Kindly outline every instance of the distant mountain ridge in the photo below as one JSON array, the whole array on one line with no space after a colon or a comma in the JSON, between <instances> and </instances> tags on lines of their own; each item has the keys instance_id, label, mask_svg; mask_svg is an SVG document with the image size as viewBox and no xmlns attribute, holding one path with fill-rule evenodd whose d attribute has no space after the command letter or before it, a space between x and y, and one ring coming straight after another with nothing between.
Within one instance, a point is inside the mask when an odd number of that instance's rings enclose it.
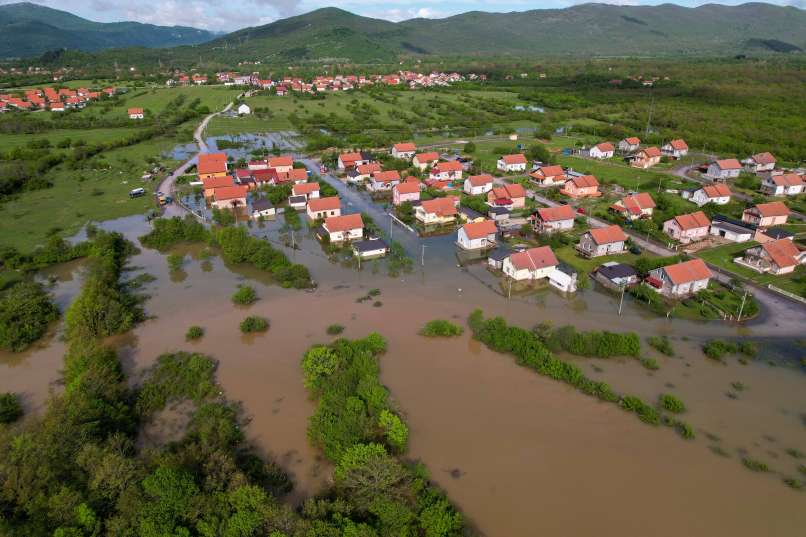
<instances>
[{"instance_id":1,"label":"distant mountain ridge","mask_svg":"<svg viewBox=\"0 0 806 537\"><path fill-rule=\"evenodd\" d=\"M402 54L465 55L652 55L733 54L747 50L777 52L794 52L806 50L806 11L794 7L755 3L734 6L707 4L693 9L666 3L656 6L621 6L601 4L583 4L561 9L543 9L506 13L469 12L441 19L412 19L396 23L359 16L337 8L325 8L257 27L239 30L198 47L213 52L216 57L261 56L271 59L306 60L347 59L355 61L390 61Z\"/></svg>"},{"instance_id":2,"label":"distant mountain ridge","mask_svg":"<svg viewBox=\"0 0 806 537\"><path fill-rule=\"evenodd\" d=\"M47 51L64 48L91 52L106 49L136 46L153 47L168 47L201 43L211 40L219 35L209 31L177 26L168 27L132 22L103 23L91 21L63 11L27 2L0 5L0 58L37 56Z\"/></svg>"}]
</instances>

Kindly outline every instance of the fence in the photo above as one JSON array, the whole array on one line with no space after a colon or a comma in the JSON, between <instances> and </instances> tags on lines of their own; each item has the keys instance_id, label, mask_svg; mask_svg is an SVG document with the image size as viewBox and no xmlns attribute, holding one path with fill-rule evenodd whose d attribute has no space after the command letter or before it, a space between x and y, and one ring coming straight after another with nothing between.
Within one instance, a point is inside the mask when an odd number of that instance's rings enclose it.
<instances>
[{"instance_id":1,"label":"fence","mask_svg":"<svg viewBox=\"0 0 806 537\"><path fill-rule=\"evenodd\" d=\"M799 302L806 305L806 298L800 296L790 292L777 287L772 284L768 284L768 289L788 297L789 298Z\"/></svg>"}]
</instances>

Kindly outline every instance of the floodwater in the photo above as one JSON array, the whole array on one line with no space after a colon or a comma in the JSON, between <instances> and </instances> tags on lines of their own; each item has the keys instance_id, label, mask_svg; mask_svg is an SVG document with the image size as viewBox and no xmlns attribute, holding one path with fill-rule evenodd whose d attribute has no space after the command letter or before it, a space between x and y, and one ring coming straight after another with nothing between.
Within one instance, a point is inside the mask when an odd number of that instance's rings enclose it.
<instances>
[{"instance_id":1,"label":"floodwater","mask_svg":"<svg viewBox=\"0 0 806 537\"><path fill-rule=\"evenodd\" d=\"M376 330L389 340L389 352L382 359L382 379L411 428L409 456L423 462L480 533L490 536L575 535L800 536L806 527L806 493L791 490L781 482L782 476L796 477L799 462L786 453L787 448L806 452L806 375L794 365L804 350L786 330L793 324L736 326L659 319L628 301L619 319L616 298L591 287L570 300L549 289L506 300L497 279L480 264L458 269L451 237L426 238L425 264L395 280L366 268L361 272L330 263L312 237L295 237L300 250L286 252L309 267L320 286L313 292L284 290L253 269L225 266L220 258L200 260L196 246L175 249L186 256L181 275L170 275L164 255L144 248L130 263L158 279L145 287L147 312L154 317L113 342L119 346L124 366L134 379L162 353L185 349L209 354L219 361L218 378L229 398L240 401L251 421L246 433L262 453L275 459L290 473L296 486L289 499L294 502L317 492L328 481L329 467L307 443L306 426L314 407L302 385L299 361L310 344L329 341L324 329L333 322L346 326L344 337L359 337ZM695 441L684 441L669 428L649 426L612 404L602 403L516 365L511 357L491 352L467 335L449 340L432 340L416 335L423 323L437 317L463 322L477 306L526 328L547 320L557 325L572 323L582 329L634 330L643 335L669 334L678 353L671 359L647 351L662 367L650 373L634 359L576 360L592 378L608 381L616 390L654 401L661 392L677 394L690 410L682 417L698 432ZM27 408L37 411L58 379L64 346L56 335L40 348L16 357L0 356L0 391L23 391ZM698 350L703 337L772 337L761 346L776 366L762 359L743 365L731 357L724 365L711 362ZM80 265L67 270L55 291L65 306L80 286ZM143 218L135 217L104 223L104 228L122 231L134 240L149 229ZM245 337L238 330L239 321L251 314L266 316L271 324L267 334ZM249 308L234 306L229 298L239 283L250 282L261 299ZM741 465L743 453L768 463L772 473L755 474ZM207 334L198 342L186 343L183 335L190 325L203 325ZM355 301L373 288L381 289L380 307ZM277 221L252 231L276 237ZM179 417L171 416L169 434L182 424ZM150 440L172 435L151 431ZM744 384L741 393L730 386L735 381Z\"/></svg>"}]
</instances>

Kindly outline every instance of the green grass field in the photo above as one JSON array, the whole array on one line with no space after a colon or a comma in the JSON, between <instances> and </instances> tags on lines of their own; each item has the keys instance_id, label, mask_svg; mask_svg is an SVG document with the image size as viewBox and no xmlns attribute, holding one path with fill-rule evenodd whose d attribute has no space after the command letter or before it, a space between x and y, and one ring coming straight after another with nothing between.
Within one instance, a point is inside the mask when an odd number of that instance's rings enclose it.
<instances>
[{"instance_id":1,"label":"green grass field","mask_svg":"<svg viewBox=\"0 0 806 537\"><path fill-rule=\"evenodd\" d=\"M124 139L139 130L135 127L122 127L120 128L78 129L62 129L50 131L42 134L28 134L0 135L0 144L3 150L12 149L19 147L24 147L36 141L43 140L48 140L53 146L65 140L77 141L82 140L89 144L101 142L106 142Z\"/></svg>"}]
</instances>

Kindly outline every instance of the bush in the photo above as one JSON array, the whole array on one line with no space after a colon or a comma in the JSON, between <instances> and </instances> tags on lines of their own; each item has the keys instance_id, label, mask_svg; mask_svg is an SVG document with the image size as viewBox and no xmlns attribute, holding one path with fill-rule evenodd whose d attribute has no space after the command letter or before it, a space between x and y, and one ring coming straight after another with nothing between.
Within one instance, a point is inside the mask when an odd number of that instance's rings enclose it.
<instances>
[{"instance_id":1,"label":"bush","mask_svg":"<svg viewBox=\"0 0 806 537\"><path fill-rule=\"evenodd\" d=\"M640 363L647 369L653 371L660 369L660 366L654 358L645 357L640 358Z\"/></svg>"},{"instance_id":2,"label":"bush","mask_svg":"<svg viewBox=\"0 0 806 537\"><path fill-rule=\"evenodd\" d=\"M332 324L327 327L326 332L329 335L338 335L342 333L345 329L346 328L342 325L338 324Z\"/></svg>"},{"instance_id":3,"label":"bush","mask_svg":"<svg viewBox=\"0 0 806 537\"><path fill-rule=\"evenodd\" d=\"M167 256L167 260L170 271L175 272L181 269L184 261L184 256L176 254L171 254Z\"/></svg>"},{"instance_id":4,"label":"bush","mask_svg":"<svg viewBox=\"0 0 806 537\"><path fill-rule=\"evenodd\" d=\"M709 340L702 348L704 354L709 358L716 360L721 360L727 354L731 354L736 353L738 349L735 344L721 340Z\"/></svg>"},{"instance_id":5,"label":"bush","mask_svg":"<svg viewBox=\"0 0 806 537\"><path fill-rule=\"evenodd\" d=\"M204 335L205 331L202 327L194 325L190 327L187 331L185 336L186 340L191 341L200 339Z\"/></svg>"},{"instance_id":6,"label":"bush","mask_svg":"<svg viewBox=\"0 0 806 537\"><path fill-rule=\"evenodd\" d=\"M573 326L568 325L554 330L546 331L542 336L543 341L549 349L556 352L563 351L580 356L607 358L614 356L627 356L638 357L640 353L640 339L637 334L631 332L623 333L616 333L605 331L578 332Z\"/></svg>"},{"instance_id":7,"label":"bush","mask_svg":"<svg viewBox=\"0 0 806 537\"><path fill-rule=\"evenodd\" d=\"M256 292L251 286L243 285L239 285L238 288L231 298L232 302L239 305L248 305L252 304L258 300Z\"/></svg>"},{"instance_id":8,"label":"bush","mask_svg":"<svg viewBox=\"0 0 806 537\"><path fill-rule=\"evenodd\" d=\"M738 352L744 355L749 357L753 357L757 354L758 350L757 345L750 341L743 341L738 343L737 348Z\"/></svg>"},{"instance_id":9,"label":"bush","mask_svg":"<svg viewBox=\"0 0 806 537\"><path fill-rule=\"evenodd\" d=\"M242 333L255 333L268 331L269 323L265 318L257 316L249 316L240 323L240 329Z\"/></svg>"},{"instance_id":10,"label":"bush","mask_svg":"<svg viewBox=\"0 0 806 537\"><path fill-rule=\"evenodd\" d=\"M648 338L648 342L651 347L655 349L659 352L667 356L674 356L674 350L668 337L664 335L665 336L653 336Z\"/></svg>"},{"instance_id":11,"label":"bush","mask_svg":"<svg viewBox=\"0 0 806 537\"><path fill-rule=\"evenodd\" d=\"M684 412L686 410L685 406L681 400L674 396L669 394L661 394L659 397L659 403L662 408L670 412L677 414Z\"/></svg>"},{"instance_id":12,"label":"bush","mask_svg":"<svg viewBox=\"0 0 806 537\"><path fill-rule=\"evenodd\" d=\"M657 411L652 407L637 397L628 395L623 397L620 402L620 406L629 411L636 413L642 421L654 425L658 425L660 422L660 417Z\"/></svg>"},{"instance_id":13,"label":"bush","mask_svg":"<svg viewBox=\"0 0 806 537\"><path fill-rule=\"evenodd\" d=\"M59 317L59 311L49 295L39 283L24 281L15 285L0 296L0 348L15 352L20 352L42 337L47 331L49 324Z\"/></svg>"},{"instance_id":14,"label":"bush","mask_svg":"<svg viewBox=\"0 0 806 537\"><path fill-rule=\"evenodd\" d=\"M463 333L463 327L446 320L441 320L439 319L430 321L419 331L420 335L431 337L447 337L458 336Z\"/></svg>"},{"instance_id":15,"label":"bush","mask_svg":"<svg viewBox=\"0 0 806 537\"><path fill-rule=\"evenodd\" d=\"M675 428L680 436L687 440L695 438L695 434L691 426L684 422L677 420L673 422Z\"/></svg>"},{"instance_id":16,"label":"bush","mask_svg":"<svg viewBox=\"0 0 806 537\"><path fill-rule=\"evenodd\" d=\"M769 468L767 464L763 462L749 457L746 457L741 460L744 466L753 471L760 472L768 472Z\"/></svg>"},{"instance_id":17,"label":"bush","mask_svg":"<svg viewBox=\"0 0 806 537\"><path fill-rule=\"evenodd\" d=\"M22 416L23 410L17 395L12 393L4 393L0 395L0 423L6 424L15 422L17 420Z\"/></svg>"}]
</instances>

